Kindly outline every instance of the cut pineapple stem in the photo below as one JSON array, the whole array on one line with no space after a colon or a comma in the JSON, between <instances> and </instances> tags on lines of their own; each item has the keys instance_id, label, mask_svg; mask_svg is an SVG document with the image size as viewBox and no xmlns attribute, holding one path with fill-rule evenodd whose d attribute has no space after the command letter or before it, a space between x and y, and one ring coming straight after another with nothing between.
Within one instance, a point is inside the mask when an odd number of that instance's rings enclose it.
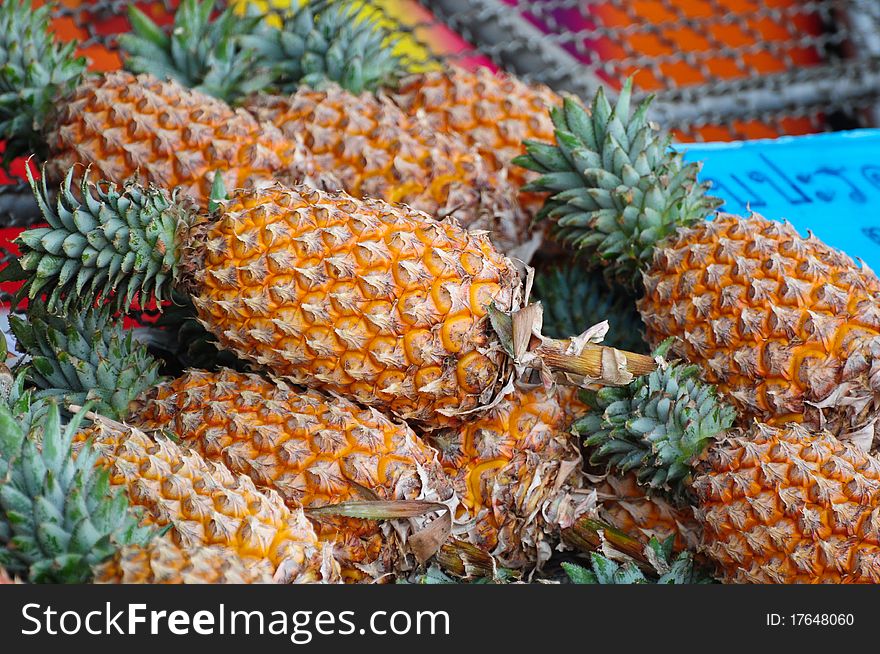
<instances>
[{"instance_id":1,"label":"cut pineapple stem","mask_svg":"<svg viewBox=\"0 0 880 654\"><path fill-rule=\"evenodd\" d=\"M656 361L649 355L640 354L601 345L587 344L579 354L565 354L570 341L549 339L533 350L550 368L557 371L578 375L610 385L626 385L635 377L651 373L657 366ZM621 375L621 363L628 375ZM623 356L623 362L617 355Z\"/></svg>"}]
</instances>

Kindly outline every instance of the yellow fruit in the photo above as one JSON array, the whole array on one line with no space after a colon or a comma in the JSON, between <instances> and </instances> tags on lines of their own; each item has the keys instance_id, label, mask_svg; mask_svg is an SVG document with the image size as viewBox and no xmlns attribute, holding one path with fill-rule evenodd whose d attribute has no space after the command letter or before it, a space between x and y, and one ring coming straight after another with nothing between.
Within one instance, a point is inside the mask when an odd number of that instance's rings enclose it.
<instances>
[{"instance_id":1,"label":"yellow fruit","mask_svg":"<svg viewBox=\"0 0 880 654\"><path fill-rule=\"evenodd\" d=\"M473 147L454 134L439 133L418 119L409 117L387 99L370 94L354 95L332 84L319 91L303 88L290 96L254 95L244 105L258 120L275 125L290 139L302 140L320 170L330 172L341 181L342 189L357 198L368 197L408 205L439 219L452 216L468 229L486 230L498 248L510 254L530 239L529 219L519 207L515 190L498 171L494 171Z\"/></svg>"},{"instance_id":2,"label":"yellow fruit","mask_svg":"<svg viewBox=\"0 0 880 654\"><path fill-rule=\"evenodd\" d=\"M501 311L514 308L519 280L509 261L496 252L486 239L468 234L455 225L427 220L424 215L399 207L305 189L290 190L278 188L257 193L239 193L225 205L223 216L204 232L204 258L194 275L200 291L193 298L201 321L217 336L221 346L298 383L345 395L362 403L386 409L406 419L431 421L443 410L460 411L477 408L495 386L504 364L504 353L494 346L486 309L493 301Z\"/></svg>"},{"instance_id":3,"label":"yellow fruit","mask_svg":"<svg viewBox=\"0 0 880 654\"><path fill-rule=\"evenodd\" d=\"M656 344L670 336L675 337L674 351L703 368L705 378L716 385L739 408L746 420L753 417L776 424L795 421L814 429L823 426L836 434L872 438L878 407L880 380L875 362L880 351L880 282L870 270L856 266L851 259L812 237L804 239L789 225L754 216L746 219L724 213L713 220L680 230L658 250L644 277L646 293L639 305L650 341Z\"/></svg>"},{"instance_id":4,"label":"yellow fruit","mask_svg":"<svg viewBox=\"0 0 880 654\"><path fill-rule=\"evenodd\" d=\"M167 431L183 445L210 461L221 463L234 474L248 475L259 487L277 491L291 509L312 508L354 500L422 500L443 502L451 500L452 489L432 450L405 423L394 423L373 409L364 408L344 399L294 387L279 380L268 380L259 376L223 370L216 373L189 371L179 378L156 386L134 401L130 420L143 429ZM400 524L396 530L381 527L377 522L347 518L313 518L321 540L336 543L335 556L350 578L358 577L357 570L369 571L373 578L399 570L403 563L406 530Z\"/></svg>"},{"instance_id":5,"label":"yellow fruit","mask_svg":"<svg viewBox=\"0 0 880 654\"><path fill-rule=\"evenodd\" d=\"M288 583L303 583L336 580L340 573L332 555L332 547L319 541L312 525L301 510L290 511L275 491L259 492L250 478L232 473L222 465L206 461L195 452L188 451L164 437L150 438L137 429L113 427L100 420L78 435L79 440L91 439L101 458L99 463L109 471L111 485L124 487L132 505L144 508L147 524L171 528L170 534L175 544L188 552L203 546L216 546L228 550L231 556L241 559L247 567L270 565L277 580Z\"/></svg>"},{"instance_id":6,"label":"yellow fruit","mask_svg":"<svg viewBox=\"0 0 880 654\"><path fill-rule=\"evenodd\" d=\"M700 162L686 163L649 121L647 101L633 109L629 79L612 107L600 88L589 112L575 101L567 99L563 110L552 115L557 129L556 145L532 144L519 162L544 176L529 187L550 193L541 214L555 221L559 238L585 251L591 263L605 268L605 275L645 290L638 304L652 346L674 336L673 352L702 367L706 378L733 402L746 423L754 418L776 424L797 421L812 429L826 428L837 435L871 441L880 415L880 281L873 273L812 236L804 239L789 225L754 216L746 219L724 213L706 220L720 200L707 196L708 183L698 181Z\"/></svg>"},{"instance_id":7,"label":"yellow fruit","mask_svg":"<svg viewBox=\"0 0 880 654\"><path fill-rule=\"evenodd\" d=\"M433 427L462 422L465 412L479 411L494 400L517 372L562 370L605 383L626 384L635 372L654 369L654 360L587 343L579 344L534 337L537 307L520 308L522 286L514 264L493 247L486 237L469 233L453 223L435 221L409 208L296 186L237 191L211 216L197 215L162 190L130 184L121 190L83 185L80 202L66 180L56 214L45 187L37 191L49 227L27 230L18 239L28 298L45 292L50 311L58 305L80 306L106 299L121 307L169 297L174 289L190 295L203 324L227 350L295 383L333 393ZM64 218L70 211L82 216L75 224ZM115 237L123 224L127 238Z\"/></svg>"},{"instance_id":8,"label":"yellow fruit","mask_svg":"<svg viewBox=\"0 0 880 654\"><path fill-rule=\"evenodd\" d=\"M273 583L273 567L267 560L249 566L239 557L231 553L228 547L216 545L190 548L180 547L168 536L154 538L147 546L127 546L121 549L110 559L95 568L94 583L109 584L236 584Z\"/></svg>"},{"instance_id":9,"label":"yellow fruit","mask_svg":"<svg viewBox=\"0 0 880 654\"><path fill-rule=\"evenodd\" d=\"M525 391L517 391L479 417L460 427L431 432L428 436L429 442L440 451L440 462L452 480L461 503L454 532L497 557L507 567L519 567L540 564L549 557L560 530L572 525L576 519L592 508L589 493L583 486L580 454L566 432L566 415L555 398L542 388Z\"/></svg>"},{"instance_id":10,"label":"yellow fruit","mask_svg":"<svg viewBox=\"0 0 880 654\"><path fill-rule=\"evenodd\" d=\"M811 433L796 423L780 428L758 424L748 432L711 446L692 484L698 500L696 514L704 527L704 552L716 562L728 583L880 583L880 460L836 439L828 432Z\"/></svg>"},{"instance_id":11,"label":"yellow fruit","mask_svg":"<svg viewBox=\"0 0 880 654\"><path fill-rule=\"evenodd\" d=\"M123 71L84 80L59 106L58 112L44 128L49 149L48 172L53 179L62 179L75 162L91 166L93 178L121 182L138 175L140 180L166 188L181 187L202 206L206 206L215 172L221 174L227 189L247 187L281 178L296 181L308 180L320 185L311 156L295 139L286 138L273 126L260 123L243 110L234 110L215 98L186 88L173 81L161 81L149 75L134 76Z\"/></svg>"},{"instance_id":12,"label":"yellow fruit","mask_svg":"<svg viewBox=\"0 0 880 654\"><path fill-rule=\"evenodd\" d=\"M477 148L491 170L505 177L518 189L537 176L520 167L511 165L513 158L525 153L524 140L551 141L555 134L548 110L562 105L562 99L548 87L537 84L527 84L510 75L493 73L484 66L472 71L456 66L448 66L442 70L417 74L404 78L391 97L409 116L423 116L433 131L444 134L453 134ZM541 207L543 200L540 194L520 192L520 202L533 216Z\"/></svg>"}]
</instances>

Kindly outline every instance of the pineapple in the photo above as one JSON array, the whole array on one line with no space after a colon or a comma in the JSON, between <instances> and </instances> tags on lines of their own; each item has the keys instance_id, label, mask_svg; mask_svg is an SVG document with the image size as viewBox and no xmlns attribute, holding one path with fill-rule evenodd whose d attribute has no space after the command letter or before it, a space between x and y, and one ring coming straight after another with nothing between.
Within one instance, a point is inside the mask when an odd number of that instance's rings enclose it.
<instances>
[{"instance_id":1,"label":"pineapple","mask_svg":"<svg viewBox=\"0 0 880 654\"><path fill-rule=\"evenodd\" d=\"M592 496L584 489L580 454L566 433L567 417L556 398L540 387L529 391L518 391L487 411L484 415L457 428L444 429L427 434L428 441L440 452L440 461L449 476L461 501L454 533L492 554L504 567L515 568L544 563L549 558L554 544L553 535L575 523L578 518L594 510Z\"/></svg>"},{"instance_id":2,"label":"pineapple","mask_svg":"<svg viewBox=\"0 0 880 654\"><path fill-rule=\"evenodd\" d=\"M392 422L374 410L362 408L341 398L330 398L316 391L303 391L276 380L222 370L217 373L189 371L181 377L149 389L132 405L129 420L146 430L164 430L207 460L220 462L233 473L247 475L260 487L276 490L290 507L314 508L354 500L423 500L442 503L453 500L451 487L432 450L405 424ZM357 567L376 577L402 569L405 551L404 527L382 529L375 521L323 517L315 519L321 540L337 542L337 558L349 564L354 579Z\"/></svg>"},{"instance_id":3,"label":"pineapple","mask_svg":"<svg viewBox=\"0 0 880 654\"><path fill-rule=\"evenodd\" d=\"M528 217L519 207L514 186L489 166L474 148L454 134L438 134L429 126L406 115L388 99L360 91L368 84L359 75L379 72L341 59L339 65L346 69L327 73L345 84L345 88L329 82L319 71L308 72L315 53L303 53L295 42L304 38L311 44L317 28L328 29L326 22L337 24L346 35L353 23L349 5L345 4L329 13L322 11L317 27L310 7L303 8L290 22L291 32L265 28L250 41L252 46L272 50L290 45L294 51L261 56L261 62L271 70L276 95L255 94L243 99L242 106L262 124L275 125L288 140L304 143L307 155L345 191L354 196L378 198L393 203L404 203L438 218L453 217L470 229L487 230L501 250L527 260L534 250ZM136 70L171 76L184 83L195 82L188 70L203 68L241 41L245 24L229 31L222 27L235 20L229 7L212 22L208 8L213 3L188 0L175 17L174 35L166 36L142 14L137 15L142 34L123 43L136 52L157 52L155 57L131 57ZM204 43L204 51L195 51L183 41L189 34L212 33L215 41ZM333 50L320 68L325 70L343 54ZM227 100L246 95L247 87L223 93ZM316 90L301 85L320 80L326 83ZM362 40L350 42L356 48L368 45ZM357 28L368 38L372 28ZM264 34L266 29L279 36L274 39ZM226 184L230 189L242 184Z\"/></svg>"},{"instance_id":4,"label":"pineapple","mask_svg":"<svg viewBox=\"0 0 880 654\"><path fill-rule=\"evenodd\" d=\"M630 488L608 475L604 483L592 484L580 468L580 455L568 432L573 420L590 410L565 386L552 395L541 388L515 392L481 417L457 429L444 429L426 434L427 440L440 452L440 459L461 501L452 533L495 557L490 565L468 547L444 548L437 557L446 571L468 579L480 574L494 577L499 564L513 570L541 565L560 542L584 553L609 546L636 558L652 536L670 538L678 551L697 546L700 530L687 508L680 508L660 496L649 496L634 483Z\"/></svg>"},{"instance_id":5,"label":"pineapple","mask_svg":"<svg viewBox=\"0 0 880 654\"><path fill-rule=\"evenodd\" d=\"M745 431L729 430L731 409L716 401L712 388L693 379L693 366L672 365L635 381L625 395L600 391L592 398L592 413L575 425L593 449L593 461L604 460L609 467L622 472L633 470L637 478L649 487L666 490L673 501L692 504L703 532L700 551L714 562L726 583L880 583L880 460L836 439L827 431L810 432L794 422L778 428L758 422Z\"/></svg>"},{"instance_id":6,"label":"pineapple","mask_svg":"<svg viewBox=\"0 0 880 654\"><path fill-rule=\"evenodd\" d=\"M242 110L234 110L208 95L186 89L172 81L162 81L150 75L134 76L126 72L114 72L101 77L86 79L59 102L61 109L44 123L49 156L47 172L52 180L61 179L74 163L90 164L94 178L121 182L136 177L145 183L153 183L166 188L181 188L201 206L207 206L215 176L220 175L226 188L249 187L279 178L306 182L334 189L339 184L333 177L316 172L315 163L309 152L295 140L286 138L272 125L262 124Z\"/></svg>"},{"instance_id":7,"label":"pineapple","mask_svg":"<svg viewBox=\"0 0 880 654\"><path fill-rule=\"evenodd\" d=\"M701 366L703 372L741 412L743 425L755 418L775 425L795 420L810 429L823 428L867 446L873 437L880 403L880 379L874 362L880 347L880 312L877 299L880 283L873 273L812 236L804 240L788 224L724 214L704 220L719 201L706 196L706 185L697 183L698 164L682 164L681 154L668 151L669 138L660 136L646 119L647 102L630 114L631 86L628 82L613 108L600 90L589 114L572 99L553 114L557 145L530 143L521 164L542 174L529 189L551 193L541 214L555 223L559 239L585 251L595 266L603 267L607 276L644 290L638 305L652 347L674 336L673 352Z\"/></svg>"},{"instance_id":8,"label":"pineapple","mask_svg":"<svg viewBox=\"0 0 880 654\"><path fill-rule=\"evenodd\" d=\"M462 423L464 412L479 411L508 389L516 368L551 368L585 376L593 382L626 383L636 374L654 369L654 359L587 343L559 341L534 337L535 310L519 311L520 282L512 263L495 250L485 237L469 233L453 223L434 221L415 210L302 187L237 191L215 214L204 218L187 210L173 194L131 183L120 189L81 183L81 200L74 196L68 174L57 210L48 203L45 182L36 192L49 227L27 230L16 240L23 252L18 264L28 298L46 292L49 306L87 305L111 296L117 305L166 299L175 287L190 294L203 324L226 347L242 358L309 387L325 390L427 425ZM64 218L75 213L81 218L75 224Z\"/></svg>"},{"instance_id":9,"label":"pineapple","mask_svg":"<svg viewBox=\"0 0 880 654\"><path fill-rule=\"evenodd\" d=\"M78 415L63 429L57 404L50 402L42 412L32 402L31 394L27 392L0 403L0 476L5 481L0 488L0 566L35 583L83 583L91 577L91 568L113 554L119 546L145 544L152 535L151 530L140 527L123 493L109 487L107 474L95 468L97 453L87 445L75 459L71 456L71 446L81 420Z\"/></svg>"},{"instance_id":10,"label":"pineapple","mask_svg":"<svg viewBox=\"0 0 880 654\"><path fill-rule=\"evenodd\" d=\"M874 273L813 237L803 240L791 226L754 216L748 219L722 214L713 221L680 231L657 251L654 264L644 276L646 292L639 305L651 343L675 336L674 352L702 365L704 377L715 384L737 405L747 419L754 417L776 425L795 420L813 429L822 427L843 438L851 438L868 448L876 433L876 419L880 403L880 377L876 374L880 363L880 283Z\"/></svg>"},{"instance_id":11,"label":"pineapple","mask_svg":"<svg viewBox=\"0 0 880 654\"><path fill-rule=\"evenodd\" d=\"M503 172L516 189L520 189L536 176L511 164L514 158L524 153L523 140L549 140L553 138L553 125L548 115L548 110L562 105L562 98L547 87L539 84L527 84L510 75L493 73L484 67L472 71L451 64L442 70L415 74L402 79L390 97L410 116L424 117L431 129L439 133L456 135L470 145L474 146L493 171ZM542 204L541 194L522 189L519 193L519 202L531 216L536 215Z\"/></svg>"},{"instance_id":12,"label":"pineapple","mask_svg":"<svg viewBox=\"0 0 880 654\"><path fill-rule=\"evenodd\" d=\"M371 197L411 206L439 219L453 217L469 230L487 230L494 244L507 254L528 260L534 250L528 217L520 210L513 187L491 171L477 153L455 137L437 133L407 116L387 99L366 94L356 96L337 86L327 85L319 91L301 87L290 95L254 95L245 100L244 107L260 121L276 125L287 138L300 136L319 169L332 171L341 182L341 188L355 197Z\"/></svg>"},{"instance_id":13,"label":"pineapple","mask_svg":"<svg viewBox=\"0 0 880 654\"><path fill-rule=\"evenodd\" d=\"M96 566L94 570L94 583L106 584L236 584L273 583L273 568L267 561L249 567L242 558L232 554L228 547L212 545L188 549L180 547L169 536L154 539L146 546L131 545L120 549L108 560Z\"/></svg>"},{"instance_id":14,"label":"pineapple","mask_svg":"<svg viewBox=\"0 0 880 654\"><path fill-rule=\"evenodd\" d=\"M232 473L222 465L207 461L195 452L186 450L171 440L160 436L152 439L139 430L99 419L91 426L77 435L78 440L88 443L100 454L98 465L108 470L110 485L125 488L131 504L145 509L148 526L169 527L175 545L190 552L200 546L218 546L244 561L247 566L271 566L275 580L287 583L303 583L338 580L340 574L338 564L332 556L332 546L321 542L302 510L289 510L278 494L271 490L260 492L249 477Z\"/></svg>"},{"instance_id":15,"label":"pineapple","mask_svg":"<svg viewBox=\"0 0 880 654\"><path fill-rule=\"evenodd\" d=\"M546 86L524 83L512 76L492 73L486 68L470 71L455 65L436 66L441 70L409 74L409 62L396 54L397 39L384 27L377 16L364 16L359 4L344 1L306 2L283 18L281 28L276 29L265 22L259 24L255 34L242 36L240 43L258 53L260 61L271 69L277 86L290 92L303 86L321 89L329 81L356 95L368 91L382 95L387 94L417 124L423 124L428 131L474 147L497 178L508 179L516 190L532 177L528 172L511 166L512 159L524 151L523 139L552 139L553 125L548 116L548 109L562 104L561 98ZM533 193L518 193L520 203L531 215L541 208L541 197Z\"/></svg>"},{"instance_id":16,"label":"pineapple","mask_svg":"<svg viewBox=\"0 0 880 654\"><path fill-rule=\"evenodd\" d=\"M880 583L880 460L836 439L830 432L811 432L794 423L779 428L758 424L747 433L733 437L709 450L692 485L698 501L697 515L704 526L704 552L718 564L729 583Z\"/></svg>"},{"instance_id":17,"label":"pineapple","mask_svg":"<svg viewBox=\"0 0 880 654\"><path fill-rule=\"evenodd\" d=\"M6 158L34 152L49 163L47 174L59 181L75 162L90 165L95 178L121 182L136 176L141 180L167 187L181 187L203 206L207 204L214 176L219 174L227 188L249 186L279 177L333 187L339 183L329 176L314 176L314 161L298 142L283 137L275 127L261 124L243 110L234 110L206 94L151 76L117 72L101 76L86 76L84 60L72 58L72 45L58 46L47 31L47 11L31 12L30 0L14 0L3 4L1 20L11 28L0 35L0 61L7 61L0 71L0 137L7 139Z\"/></svg>"}]
</instances>

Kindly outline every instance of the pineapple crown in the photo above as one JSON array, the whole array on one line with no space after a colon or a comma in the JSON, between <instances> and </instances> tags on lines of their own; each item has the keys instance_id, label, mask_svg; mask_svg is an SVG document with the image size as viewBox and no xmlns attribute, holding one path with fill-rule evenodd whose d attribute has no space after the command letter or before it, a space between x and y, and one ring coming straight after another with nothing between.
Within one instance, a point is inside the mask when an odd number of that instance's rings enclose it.
<instances>
[{"instance_id":1,"label":"pineapple crown","mask_svg":"<svg viewBox=\"0 0 880 654\"><path fill-rule=\"evenodd\" d=\"M73 90L86 70L86 58L74 56L75 42L57 44L49 30L50 3L33 10L31 0L8 0L0 4L0 139L5 139L4 164L23 154L30 153L45 155L45 142L41 132L47 117L57 104L59 97Z\"/></svg>"},{"instance_id":2,"label":"pineapple crown","mask_svg":"<svg viewBox=\"0 0 880 654\"><path fill-rule=\"evenodd\" d=\"M556 140L555 144L526 141L526 154L514 159L514 163L540 174L538 178L524 186L525 190L550 194L537 217L553 219L558 239L587 252L592 265L605 268L606 274L634 288L638 285L640 270L651 262L655 245L679 228L704 219L722 201L706 195L709 185L696 182L700 163L683 163L683 155L670 149L671 138L657 129L646 117L652 97L644 101L631 113L632 78L625 83L613 107L600 87L589 112L576 100L567 97L562 107L551 110Z\"/></svg>"},{"instance_id":3,"label":"pineapple crown","mask_svg":"<svg viewBox=\"0 0 880 654\"><path fill-rule=\"evenodd\" d=\"M185 229L192 215L177 194L127 181L120 191L114 184L88 182L88 170L79 185L79 196L73 193L73 167L64 178L53 209L44 176L38 185L28 168L28 177L39 207L49 226L26 230L15 240L23 254L0 274L2 281L25 280L18 295L32 300L42 293L46 294L46 308L51 311L73 305L88 306L100 299L110 301L112 308L128 309L136 297L153 298L160 303L168 296L179 273L180 250L177 239L178 230Z\"/></svg>"},{"instance_id":4,"label":"pineapple crown","mask_svg":"<svg viewBox=\"0 0 880 654\"><path fill-rule=\"evenodd\" d=\"M535 298L541 301L543 310L542 333L551 338L569 338L604 320L608 320L610 328L602 343L613 347L645 353L649 349L641 335L643 324L635 306L635 299L622 289L609 286L600 274L569 261L568 265L545 269L535 274L533 290Z\"/></svg>"},{"instance_id":5,"label":"pineapple crown","mask_svg":"<svg viewBox=\"0 0 880 654\"><path fill-rule=\"evenodd\" d=\"M640 483L666 492L679 500L687 498L693 464L710 442L721 437L733 424L736 416L733 407L719 401L714 386L700 382L698 366L673 363L662 366L624 387L605 387L597 391L587 392L586 402L592 409L573 426L576 432L586 437L585 446L593 448L589 462L622 472L634 471ZM667 342L657 353L661 356L671 342Z\"/></svg>"},{"instance_id":6,"label":"pineapple crown","mask_svg":"<svg viewBox=\"0 0 880 654\"><path fill-rule=\"evenodd\" d=\"M29 304L26 320L16 316L10 316L11 327L21 351L30 356L22 371L36 388L35 397L39 399L55 398L63 407L94 402L94 411L111 418L122 420L127 416L129 403L144 390L159 382L159 363L147 350L145 345L134 340L131 330L124 330L121 318L114 318L107 306L67 312L64 316L49 313L42 302L34 301Z\"/></svg>"},{"instance_id":7,"label":"pineapple crown","mask_svg":"<svg viewBox=\"0 0 880 654\"><path fill-rule=\"evenodd\" d=\"M4 482L0 487L0 546L0 565L15 573L26 575L31 582L81 583L90 579L92 567L109 557L122 545L147 543L153 531L139 527L137 516L130 510L126 495L111 490L108 472L97 467L98 454L87 442L74 457L74 437L79 429L84 412L78 413L66 427L62 427L58 406L51 401L39 422L26 429L10 406L0 403L0 476Z\"/></svg>"},{"instance_id":8,"label":"pineapple crown","mask_svg":"<svg viewBox=\"0 0 880 654\"><path fill-rule=\"evenodd\" d=\"M166 32L133 4L128 9L133 32L120 36L119 43L127 55L124 65L132 73L149 73L161 79L168 77L175 79L183 85L227 101L263 89L271 81L268 72L257 67L256 53L242 44L241 37L254 31L263 18L251 11L244 16L234 15L232 8L227 8L213 18L215 0L183 0L176 12L170 34Z\"/></svg>"},{"instance_id":9,"label":"pineapple crown","mask_svg":"<svg viewBox=\"0 0 880 654\"><path fill-rule=\"evenodd\" d=\"M647 576L633 561L616 562L607 557L595 552L591 553L591 569L569 562L562 562L562 566L572 583L579 584L606 585L655 584L661 585L698 584L712 583L712 579L695 566L692 553L686 551L680 553L673 559L674 536L662 542L652 537L645 549L645 557L652 565L651 575Z\"/></svg>"},{"instance_id":10,"label":"pineapple crown","mask_svg":"<svg viewBox=\"0 0 880 654\"><path fill-rule=\"evenodd\" d=\"M371 91L390 85L406 71L406 63L395 53L396 39L382 25L379 18L362 4L344 0L313 0L282 16L281 28L277 29L264 20L253 34L242 37L242 43L257 52L261 62L272 70L273 84L280 92L293 93L300 86L320 87L323 83L332 82L355 94Z\"/></svg>"}]
</instances>

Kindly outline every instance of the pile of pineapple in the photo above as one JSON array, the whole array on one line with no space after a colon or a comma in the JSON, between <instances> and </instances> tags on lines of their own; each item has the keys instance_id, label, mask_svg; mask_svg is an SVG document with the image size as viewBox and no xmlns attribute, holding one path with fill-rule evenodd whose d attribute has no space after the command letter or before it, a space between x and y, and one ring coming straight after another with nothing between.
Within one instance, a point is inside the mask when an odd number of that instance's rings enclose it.
<instances>
[{"instance_id":1,"label":"pile of pineapple","mask_svg":"<svg viewBox=\"0 0 880 654\"><path fill-rule=\"evenodd\" d=\"M612 105L601 90L589 107L510 77L439 64L430 72L410 73L383 27L343 0L308 2L272 26L254 12L215 11L211 0L184 0L169 34L132 8L134 32L121 38L128 71L96 75L46 31L48 11L22 0L0 6L0 129L8 156L34 152L44 165L32 188L46 223L19 236L20 257L2 272L3 280L21 280L21 314L10 321L22 362L1 371L0 436L0 575L32 582L275 583L558 579L590 583L700 582L839 583L880 581L880 460L874 453L880 403L880 282L871 271L815 239L758 216L710 215L719 203L647 116L649 101L632 108L629 82Z\"/></svg>"}]
</instances>

